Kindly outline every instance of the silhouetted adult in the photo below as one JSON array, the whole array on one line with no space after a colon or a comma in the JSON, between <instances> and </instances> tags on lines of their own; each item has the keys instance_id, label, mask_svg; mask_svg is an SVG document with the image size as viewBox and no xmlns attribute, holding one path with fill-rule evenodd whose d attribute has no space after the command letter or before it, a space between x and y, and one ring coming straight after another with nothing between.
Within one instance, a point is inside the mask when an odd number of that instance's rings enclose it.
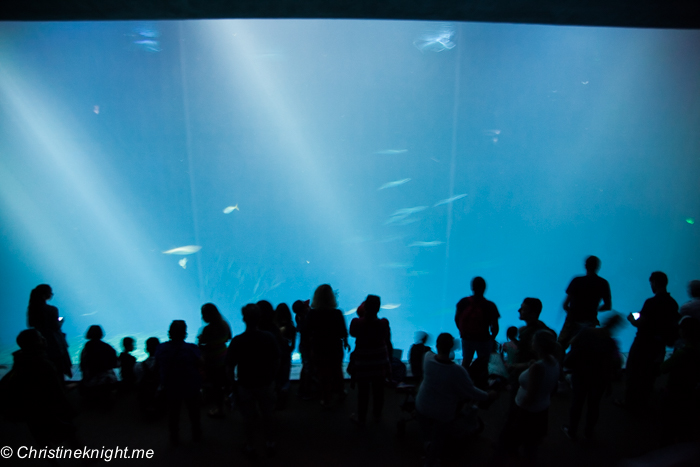
<instances>
[{"instance_id":1,"label":"silhouetted adult","mask_svg":"<svg viewBox=\"0 0 700 467\"><path fill-rule=\"evenodd\" d=\"M155 356L160 342L157 337L151 337L146 340L146 350L148 357L143 361L139 363L140 371L140 378L138 384L138 396L139 404L142 414L146 417L158 415L162 412L163 406L162 399L159 395L160 377L160 373Z\"/></svg>"},{"instance_id":2,"label":"silhouetted adult","mask_svg":"<svg viewBox=\"0 0 700 467\"><path fill-rule=\"evenodd\" d=\"M524 371L519 375L519 387L514 404L512 405L504 428L500 438L501 447L498 451L497 459L501 461L505 454L515 454L521 445L524 449L524 459L526 465L534 465L536 461L537 450L548 430L548 420L551 395L557 387L559 375L559 346L556 339L556 334L550 330L540 329L532 336L531 347L536 356L536 360ZM525 340L521 336L521 342Z\"/></svg>"},{"instance_id":3,"label":"silhouetted adult","mask_svg":"<svg viewBox=\"0 0 700 467\"><path fill-rule=\"evenodd\" d=\"M280 342L281 361L276 382L277 402L277 407L282 408L286 406L290 384L290 375L292 363L292 355L296 345L296 339L297 331L293 321L290 309L285 303L280 303L275 310L274 323L279 330L282 339Z\"/></svg>"},{"instance_id":4,"label":"silhouetted adult","mask_svg":"<svg viewBox=\"0 0 700 467\"><path fill-rule=\"evenodd\" d=\"M646 300L642 309L639 314L639 318L635 320L633 313L629 313L627 320L638 330L630 350L626 364L627 377L624 401L616 401L617 404L633 410L642 409L651 395L660 366L664 359L666 346L675 343L679 319L678 304L667 291L668 278L665 273L658 271L652 273L649 280L654 297Z\"/></svg>"},{"instance_id":5,"label":"silhouetted adult","mask_svg":"<svg viewBox=\"0 0 700 467\"><path fill-rule=\"evenodd\" d=\"M135 371L136 359L130 353L134 351L135 341L132 337L126 337L122 339L122 346L123 350L118 359L118 363L120 370L120 375L121 379L120 386L120 390L125 391L131 390L134 387L136 379Z\"/></svg>"},{"instance_id":6,"label":"silhouetted adult","mask_svg":"<svg viewBox=\"0 0 700 467\"><path fill-rule=\"evenodd\" d=\"M353 378L358 388L358 412L350 418L361 425L366 422L366 417L369 404L370 388L372 393L373 401L373 414L375 419L381 418L384 400L384 383L391 370L390 363L390 356L393 352L393 347L391 343L391 334L389 322L386 318L378 319L378 314L380 307L380 297L373 295L368 295L364 303L365 312L363 318L354 318L350 324L350 335L356 339L355 346L352 357L354 363Z\"/></svg>"},{"instance_id":7,"label":"silhouetted adult","mask_svg":"<svg viewBox=\"0 0 700 467\"><path fill-rule=\"evenodd\" d=\"M575 277L571 282L566 290L567 296L564 302L563 307L567 315L558 340L564 352L569 346L572 338L583 328L597 326L599 322L597 317L598 311L606 311L612 309L610 288L608 281L597 275L601 262L596 256L589 256L585 262L586 275Z\"/></svg>"},{"instance_id":8,"label":"silhouetted adult","mask_svg":"<svg viewBox=\"0 0 700 467\"><path fill-rule=\"evenodd\" d=\"M231 329L228 323L222 316L216 306L211 303L206 303L201 308L202 320L207 323L198 337L198 344L204 363L204 374L209 392L211 401L215 404L215 408L209 411L208 415L215 418L224 418L224 408L225 388L227 384L225 361L228 343L232 337Z\"/></svg>"},{"instance_id":9,"label":"silhouetted adult","mask_svg":"<svg viewBox=\"0 0 700 467\"><path fill-rule=\"evenodd\" d=\"M255 304L248 304L242 308L242 317L247 329L233 338L229 346L226 358L228 369L232 376L237 367L236 389L238 398L238 405L244 418L246 426L246 444L244 448L244 454L252 456L255 452L254 448L255 434L255 422L259 411L262 416L266 448L273 451L276 445L274 429L275 381L280 362L280 352L275 337L270 333L259 329L260 315L260 308Z\"/></svg>"},{"instance_id":10,"label":"silhouetted adult","mask_svg":"<svg viewBox=\"0 0 700 467\"><path fill-rule=\"evenodd\" d=\"M169 434L170 442L175 445L180 444L179 429L179 423L181 408L184 403L188 414L191 426L193 441L201 441L202 433L199 406L199 399L201 387L201 381L200 370L204 367L200 351L196 344L184 342L187 335L187 327L184 320L175 320L170 324L169 335L170 340L161 344L156 351L156 359L160 372L160 382L164 392L167 406Z\"/></svg>"},{"instance_id":11,"label":"silhouetted adult","mask_svg":"<svg viewBox=\"0 0 700 467\"><path fill-rule=\"evenodd\" d=\"M347 342L348 334L343 313L338 309L335 294L330 285L324 284L316 289L312 302L307 324L312 355L312 360L318 372L318 376L321 388L321 406L326 407L331 404L333 394L337 394L341 399L345 397L344 383L342 365L344 354L344 349L350 349Z\"/></svg>"},{"instance_id":12,"label":"silhouetted adult","mask_svg":"<svg viewBox=\"0 0 700 467\"><path fill-rule=\"evenodd\" d=\"M72 424L73 410L65 395L63 384L63 375L57 371L53 363L46 355L47 341L37 329L30 329L20 332L16 340L21 349L13 353L14 364L8 376L14 397L10 400L3 400L1 404L11 404L21 420L26 421L32 435L39 445L43 446L64 441L75 443L75 428Z\"/></svg>"},{"instance_id":13,"label":"silhouetted adult","mask_svg":"<svg viewBox=\"0 0 700 467\"><path fill-rule=\"evenodd\" d=\"M614 313L600 328L587 328L580 331L571 343L571 348L564 361L564 367L571 371L572 385L572 400L569 415L569 422L561 429L571 440L576 438L583 407L587 402L587 411L584 434L586 438L592 438L594 434L594 429L599 417L599 410L600 402L605 392L610 390L613 378L620 368L621 360L619 349L615 341L612 337L613 332L622 325L622 317Z\"/></svg>"},{"instance_id":14,"label":"silhouetted adult","mask_svg":"<svg viewBox=\"0 0 700 467\"><path fill-rule=\"evenodd\" d=\"M690 300L682 305L679 312L681 317L685 316L689 316L694 318L700 322L700 280L691 280L688 285L688 293Z\"/></svg>"},{"instance_id":15,"label":"silhouetted adult","mask_svg":"<svg viewBox=\"0 0 700 467\"><path fill-rule=\"evenodd\" d=\"M414 335L414 342L409 351L409 361L411 372L416 382L417 387L422 382L423 376L423 363L425 355L427 352L431 351L430 347L426 345L429 335L422 331L417 331Z\"/></svg>"},{"instance_id":16,"label":"silhouetted adult","mask_svg":"<svg viewBox=\"0 0 700 467\"><path fill-rule=\"evenodd\" d=\"M311 398L312 373L313 373L310 357L311 350L309 344L308 328L307 323L308 319L308 315L310 311L309 300L304 301L298 300L293 303L292 309L295 315L296 328L299 335L299 341L298 348L301 358L302 367L299 378L299 391L298 395L303 399L307 399Z\"/></svg>"},{"instance_id":17,"label":"silhouetted adult","mask_svg":"<svg viewBox=\"0 0 700 467\"><path fill-rule=\"evenodd\" d=\"M518 329L519 342L517 355L513 364L510 368L511 375L517 379L521 372L530 367L537 357L536 353L532 346L533 338L534 334L540 330L546 330L556 336L556 333L543 322L539 320L542 309L542 302L536 298L525 298L523 301L519 310L519 319L525 321L526 325Z\"/></svg>"},{"instance_id":18,"label":"silhouetted adult","mask_svg":"<svg viewBox=\"0 0 700 467\"><path fill-rule=\"evenodd\" d=\"M476 351L477 357L470 371L471 376L479 387L485 387L488 380L488 363L495 338L499 331L498 319L500 315L495 304L483 297L486 289L486 283L483 278L478 276L472 279L471 286L473 295L462 299L457 303L455 319L462 341L463 357L462 364L465 368L469 368Z\"/></svg>"},{"instance_id":19,"label":"silhouetted adult","mask_svg":"<svg viewBox=\"0 0 700 467\"><path fill-rule=\"evenodd\" d=\"M427 438L426 451L426 465L438 464L444 443L451 438L462 438L478 430L478 422L471 406L462 411L466 402L474 400L478 401L493 400L497 396L494 391L486 392L475 387L466 369L454 363L452 355L455 340L449 333L441 333L437 339L436 346L438 353L427 352L424 357L423 372L423 380L416 398L416 407L421 427Z\"/></svg>"},{"instance_id":20,"label":"silhouetted adult","mask_svg":"<svg viewBox=\"0 0 700 467\"><path fill-rule=\"evenodd\" d=\"M65 334L61 331L62 323L57 307L45 303L53 297L53 293L51 287L46 284L40 284L31 291L27 313L27 322L29 328L33 328L39 331L45 339L47 345L46 352L47 356L54 364L57 370L62 374L71 377L72 375L72 365L68 350L68 345Z\"/></svg>"},{"instance_id":21,"label":"silhouetted adult","mask_svg":"<svg viewBox=\"0 0 700 467\"><path fill-rule=\"evenodd\" d=\"M106 403L111 392L115 387L117 380L114 370L118 365L118 360L116 351L112 346L102 340L104 333L102 329L99 325L91 325L88 330L85 337L88 339L81 352L80 367L82 373L81 390L84 396L91 402Z\"/></svg>"}]
</instances>

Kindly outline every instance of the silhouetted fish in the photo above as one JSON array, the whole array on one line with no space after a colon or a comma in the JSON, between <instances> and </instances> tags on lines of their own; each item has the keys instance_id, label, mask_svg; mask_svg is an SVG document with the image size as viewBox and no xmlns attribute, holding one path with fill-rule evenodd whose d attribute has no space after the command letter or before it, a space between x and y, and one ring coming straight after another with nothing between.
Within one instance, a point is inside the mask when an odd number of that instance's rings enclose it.
<instances>
[{"instance_id":1,"label":"silhouetted fish","mask_svg":"<svg viewBox=\"0 0 700 467\"><path fill-rule=\"evenodd\" d=\"M383 305L379 308L386 310L392 310L400 307L402 305L400 304L385 304L387 305Z\"/></svg>"},{"instance_id":2,"label":"silhouetted fish","mask_svg":"<svg viewBox=\"0 0 700 467\"><path fill-rule=\"evenodd\" d=\"M392 188L406 183L410 181L410 177L405 179L389 182L381 186L381 187L377 189L380 190L388 188Z\"/></svg>"},{"instance_id":3,"label":"silhouetted fish","mask_svg":"<svg viewBox=\"0 0 700 467\"><path fill-rule=\"evenodd\" d=\"M423 241L418 241L410 244L409 247L430 247L437 246L444 243L445 242L439 241L431 241L427 242Z\"/></svg>"},{"instance_id":4,"label":"silhouetted fish","mask_svg":"<svg viewBox=\"0 0 700 467\"><path fill-rule=\"evenodd\" d=\"M435 204L434 207L436 207L444 204L448 204L453 202L466 196L468 195L466 194L460 194L447 199L442 200Z\"/></svg>"},{"instance_id":5,"label":"silhouetted fish","mask_svg":"<svg viewBox=\"0 0 700 467\"><path fill-rule=\"evenodd\" d=\"M240 211L240 210L237 203L235 206L230 206L226 207L223 211L223 213L228 214L234 211L235 210Z\"/></svg>"},{"instance_id":6,"label":"silhouetted fish","mask_svg":"<svg viewBox=\"0 0 700 467\"><path fill-rule=\"evenodd\" d=\"M405 149L388 149L384 150L376 151L375 154L384 155L393 155L406 153L409 150Z\"/></svg>"},{"instance_id":7,"label":"silhouetted fish","mask_svg":"<svg viewBox=\"0 0 700 467\"><path fill-rule=\"evenodd\" d=\"M202 246L191 245L176 248L161 252L164 254L187 255L193 254L201 250Z\"/></svg>"},{"instance_id":8,"label":"silhouetted fish","mask_svg":"<svg viewBox=\"0 0 700 467\"><path fill-rule=\"evenodd\" d=\"M182 259L178 261L178 264L184 269L186 269L187 259L188 258L182 258Z\"/></svg>"}]
</instances>

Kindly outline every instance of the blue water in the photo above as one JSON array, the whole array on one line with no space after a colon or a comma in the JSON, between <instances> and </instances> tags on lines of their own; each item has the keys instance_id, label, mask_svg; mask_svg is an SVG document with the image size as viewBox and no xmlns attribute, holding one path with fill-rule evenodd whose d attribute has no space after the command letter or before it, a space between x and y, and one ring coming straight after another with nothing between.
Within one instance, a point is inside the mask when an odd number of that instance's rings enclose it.
<instances>
[{"instance_id":1,"label":"blue water","mask_svg":"<svg viewBox=\"0 0 700 467\"><path fill-rule=\"evenodd\" d=\"M603 259L600 274L611 283L614 310L636 312L651 294L647 278L654 269L668 273L670 293L682 304L687 282L700 276L700 32L525 25L372 21L245 21L65 23L0 23L0 228L4 245L0 252L0 363L8 362L16 334L25 326L28 292L40 282L52 285L74 356L80 351L88 325L100 324L115 347L123 336L135 336L140 350L150 334L163 338L172 319L186 319L193 342L201 325L199 307L209 300L218 305L236 333L242 332L241 306L264 298L275 304L310 298L317 285L328 282L337 290L339 306L348 313L370 292L381 296L396 348L408 349L417 330L455 333L454 308L476 274L487 279L487 295L501 310L501 340L508 325L519 325L517 310L524 297L539 297L544 303L542 319L558 331L562 325L564 292L572 277L583 273L583 259L592 253ZM162 252L191 244L202 248L185 257ZM625 349L634 334L629 327L618 336Z\"/></svg>"}]
</instances>

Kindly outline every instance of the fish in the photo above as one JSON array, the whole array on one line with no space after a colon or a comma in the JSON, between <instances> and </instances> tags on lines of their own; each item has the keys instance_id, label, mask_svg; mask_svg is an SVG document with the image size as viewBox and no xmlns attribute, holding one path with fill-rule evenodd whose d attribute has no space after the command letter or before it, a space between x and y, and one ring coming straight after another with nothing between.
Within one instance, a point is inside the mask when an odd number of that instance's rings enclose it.
<instances>
[{"instance_id":1,"label":"fish","mask_svg":"<svg viewBox=\"0 0 700 467\"><path fill-rule=\"evenodd\" d=\"M489 136L495 136L500 134L502 130L498 129L493 129L495 130L485 130L485 132L484 133Z\"/></svg>"},{"instance_id":2,"label":"fish","mask_svg":"<svg viewBox=\"0 0 700 467\"><path fill-rule=\"evenodd\" d=\"M234 210L239 211L241 211L240 210L237 203L235 206L230 206L226 207L223 211L223 213L228 214L234 211Z\"/></svg>"},{"instance_id":3,"label":"fish","mask_svg":"<svg viewBox=\"0 0 700 467\"><path fill-rule=\"evenodd\" d=\"M428 206L416 206L418 207L407 208L403 208L396 211L390 216L395 217L401 216L402 218L418 212L420 212L428 208L426 207Z\"/></svg>"},{"instance_id":4,"label":"fish","mask_svg":"<svg viewBox=\"0 0 700 467\"><path fill-rule=\"evenodd\" d=\"M417 218L406 218L395 222L399 225L406 225L417 222L420 220Z\"/></svg>"},{"instance_id":5,"label":"fish","mask_svg":"<svg viewBox=\"0 0 700 467\"><path fill-rule=\"evenodd\" d=\"M436 207L444 204L448 204L453 202L466 196L468 195L466 194L460 194L440 201L433 206Z\"/></svg>"},{"instance_id":6,"label":"fish","mask_svg":"<svg viewBox=\"0 0 700 467\"><path fill-rule=\"evenodd\" d=\"M90 316L95 314L99 312L97 311L93 311L95 312L81 314L81 316Z\"/></svg>"},{"instance_id":7,"label":"fish","mask_svg":"<svg viewBox=\"0 0 700 467\"><path fill-rule=\"evenodd\" d=\"M178 264L184 269L186 269L187 259L188 258L182 258L182 259L178 261Z\"/></svg>"},{"instance_id":8,"label":"fish","mask_svg":"<svg viewBox=\"0 0 700 467\"><path fill-rule=\"evenodd\" d=\"M400 304L385 304L387 305L383 305L379 308L386 310L392 310L400 307L402 305Z\"/></svg>"},{"instance_id":9,"label":"fish","mask_svg":"<svg viewBox=\"0 0 700 467\"><path fill-rule=\"evenodd\" d=\"M402 154L408 152L408 150L406 149L388 149L384 150L376 151L375 154L382 155L393 155Z\"/></svg>"},{"instance_id":10,"label":"fish","mask_svg":"<svg viewBox=\"0 0 700 467\"><path fill-rule=\"evenodd\" d=\"M352 314L356 312L357 310L357 308L354 308L342 314L345 316L351 315Z\"/></svg>"},{"instance_id":11,"label":"fish","mask_svg":"<svg viewBox=\"0 0 700 467\"><path fill-rule=\"evenodd\" d=\"M589 84L589 81L583 81L581 82L584 86L585 85Z\"/></svg>"},{"instance_id":12,"label":"fish","mask_svg":"<svg viewBox=\"0 0 700 467\"><path fill-rule=\"evenodd\" d=\"M161 252L164 254L187 255L193 254L201 250L202 246L192 245L180 247Z\"/></svg>"},{"instance_id":13,"label":"fish","mask_svg":"<svg viewBox=\"0 0 700 467\"><path fill-rule=\"evenodd\" d=\"M444 243L445 242L439 241L427 241L429 242L423 241L417 241L410 244L409 247L430 247L437 246Z\"/></svg>"},{"instance_id":14,"label":"fish","mask_svg":"<svg viewBox=\"0 0 700 467\"><path fill-rule=\"evenodd\" d=\"M406 178L406 179L399 180L386 183L379 188L378 189L378 190L382 190L388 188L392 188L406 183L410 181L411 180L410 178Z\"/></svg>"},{"instance_id":15,"label":"fish","mask_svg":"<svg viewBox=\"0 0 700 467\"><path fill-rule=\"evenodd\" d=\"M95 114L99 114L99 106L97 105L96 104L93 108L93 111Z\"/></svg>"}]
</instances>

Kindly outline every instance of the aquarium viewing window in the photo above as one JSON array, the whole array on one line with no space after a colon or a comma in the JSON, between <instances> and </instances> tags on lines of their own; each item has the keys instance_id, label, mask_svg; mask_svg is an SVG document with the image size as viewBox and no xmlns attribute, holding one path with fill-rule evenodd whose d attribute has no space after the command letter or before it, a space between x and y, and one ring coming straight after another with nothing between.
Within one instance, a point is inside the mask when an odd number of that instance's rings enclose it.
<instances>
[{"instance_id":1,"label":"aquarium viewing window","mask_svg":"<svg viewBox=\"0 0 700 467\"><path fill-rule=\"evenodd\" d=\"M163 338L172 319L186 319L193 342L201 325L200 305L215 302L237 334L243 331L240 308L263 298L274 304L309 299L319 284L331 283L348 323L367 294L379 294L396 349L409 349L415 331L456 333L454 309L477 274L487 281L486 295L501 311L501 341L508 326L519 325L517 309L525 296L543 300L542 320L559 332L564 320L562 305L570 278L584 273L583 260L592 253L602 259L600 274L611 283L613 308L625 314L638 311L651 292L647 278L653 270L667 272L671 295L683 304L687 281L700 278L700 136L700 31L467 23L329 20L216 20L204 21L0 23L0 206L2 293L0 297L0 363L10 363L16 335L25 327L29 291L40 282L52 285L75 362L88 326L99 323L115 347L123 336L136 336L138 350L152 334ZM625 351L634 335L630 326L620 336Z\"/></svg>"}]
</instances>

